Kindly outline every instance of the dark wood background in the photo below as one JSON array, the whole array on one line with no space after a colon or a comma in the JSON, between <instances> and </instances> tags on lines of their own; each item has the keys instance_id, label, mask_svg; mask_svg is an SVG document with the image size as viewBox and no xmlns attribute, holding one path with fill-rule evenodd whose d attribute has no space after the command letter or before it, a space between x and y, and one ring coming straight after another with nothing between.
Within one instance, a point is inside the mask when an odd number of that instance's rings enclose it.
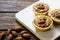
<instances>
[{"instance_id":1,"label":"dark wood background","mask_svg":"<svg viewBox=\"0 0 60 40\"><path fill-rule=\"evenodd\" d=\"M38 0L0 0L0 30L3 29L5 29L12 28L12 29L16 26L20 26L24 28L23 26L16 21L15 16L16 13L21 10L28 6L37 1ZM36 37L30 32L32 35L32 40L40 40ZM27 30L26 27L25 29Z\"/></svg>"}]
</instances>

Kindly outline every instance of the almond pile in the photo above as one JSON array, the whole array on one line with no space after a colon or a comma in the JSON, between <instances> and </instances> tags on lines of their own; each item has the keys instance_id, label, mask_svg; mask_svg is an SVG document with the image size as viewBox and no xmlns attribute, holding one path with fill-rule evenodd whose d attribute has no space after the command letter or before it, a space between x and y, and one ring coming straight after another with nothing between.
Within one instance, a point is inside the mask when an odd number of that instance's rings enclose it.
<instances>
[{"instance_id":1,"label":"almond pile","mask_svg":"<svg viewBox=\"0 0 60 40\"><path fill-rule=\"evenodd\" d=\"M9 28L7 32L8 33L2 32L0 34L0 39L2 40L7 36L8 36L7 40L21 40L30 39L30 37L31 35L25 30L21 27L18 26L13 29L15 30L13 30ZM6 36L6 34L7 34L7 35Z\"/></svg>"}]
</instances>

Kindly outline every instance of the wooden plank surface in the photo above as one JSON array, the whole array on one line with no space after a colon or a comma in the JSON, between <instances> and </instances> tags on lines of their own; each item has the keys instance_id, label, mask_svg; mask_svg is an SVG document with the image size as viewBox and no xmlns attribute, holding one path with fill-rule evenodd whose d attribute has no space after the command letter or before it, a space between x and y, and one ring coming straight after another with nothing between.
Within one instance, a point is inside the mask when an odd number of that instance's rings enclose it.
<instances>
[{"instance_id":1,"label":"wooden plank surface","mask_svg":"<svg viewBox=\"0 0 60 40\"><path fill-rule=\"evenodd\" d=\"M37 0L0 0L0 11L17 11L15 12L19 11L24 8L35 2Z\"/></svg>"},{"instance_id":2,"label":"wooden plank surface","mask_svg":"<svg viewBox=\"0 0 60 40\"><path fill-rule=\"evenodd\" d=\"M27 29L22 26L22 25L17 22L15 18L15 14L19 11L25 8L33 3L37 1L38 0L0 0L0 31L2 29L6 29L10 28L14 29L15 26L20 26L27 30ZM30 40L40 40L38 38L34 36L31 32L29 32L31 35L32 39Z\"/></svg>"}]
</instances>

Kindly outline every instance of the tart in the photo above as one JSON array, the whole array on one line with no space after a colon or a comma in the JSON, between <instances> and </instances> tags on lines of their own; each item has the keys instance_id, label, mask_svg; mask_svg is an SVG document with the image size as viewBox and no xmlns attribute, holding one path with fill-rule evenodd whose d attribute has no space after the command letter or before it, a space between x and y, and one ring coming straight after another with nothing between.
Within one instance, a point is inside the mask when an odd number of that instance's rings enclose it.
<instances>
[{"instance_id":1,"label":"tart","mask_svg":"<svg viewBox=\"0 0 60 40\"><path fill-rule=\"evenodd\" d=\"M45 31L49 29L50 29L51 25L52 27L53 22L51 18L47 16L43 15L39 15L37 16L36 16L32 23L33 23L33 26L37 29L35 30L39 32L40 31Z\"/></svg>"},{"instance_id":2,"label":"tart","mask_svg":"<svg viewBox=\"0 0 60 40\"><path fill-rule=\"evenodd\" d=\"M41 15L47 15L49 11L49 6L47 4L43 3L36 3L38 4L33 5L33 11L35 14L35 16L43 14Z\"/></svg>"},{"instance_id":3,"label":"tart","mask_svg":"<svg viewBox=\"0 0 60 40\"><path fill-rule=\"evenodd\" d=\"M54 9L56 10L52 10L50 14L49 12L49 14L54 21L54 23L60 24L60 9Z\"/></svg>"}]
</instances>

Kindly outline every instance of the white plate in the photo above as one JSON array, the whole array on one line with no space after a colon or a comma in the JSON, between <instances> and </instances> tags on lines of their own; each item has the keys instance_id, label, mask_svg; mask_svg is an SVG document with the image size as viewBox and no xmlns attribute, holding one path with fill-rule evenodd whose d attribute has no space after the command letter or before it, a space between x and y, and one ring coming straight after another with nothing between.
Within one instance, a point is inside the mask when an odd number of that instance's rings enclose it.
<instances>
[{"instance_id":1,"label":"white plate","mask_svg":"<svg viewBox=\"0 0 60 40\"><path fill-rule=\"evenodd\" d=\"M54 26L51 28L52 29L45 32L37 32L35 28L32 24L32 21L34 18L35 17L33 11L32 10L32 6L37 3L39 2L43 2L48 4L50 6L51 10L55 9L60 8L60 0L41 0L33 4L21 11L16 14L15 16L17 20L29 30L40 39L43 40L53 40L58 36L60 35L60 27L56 27Z\"/></svg>"}]
</instances>

